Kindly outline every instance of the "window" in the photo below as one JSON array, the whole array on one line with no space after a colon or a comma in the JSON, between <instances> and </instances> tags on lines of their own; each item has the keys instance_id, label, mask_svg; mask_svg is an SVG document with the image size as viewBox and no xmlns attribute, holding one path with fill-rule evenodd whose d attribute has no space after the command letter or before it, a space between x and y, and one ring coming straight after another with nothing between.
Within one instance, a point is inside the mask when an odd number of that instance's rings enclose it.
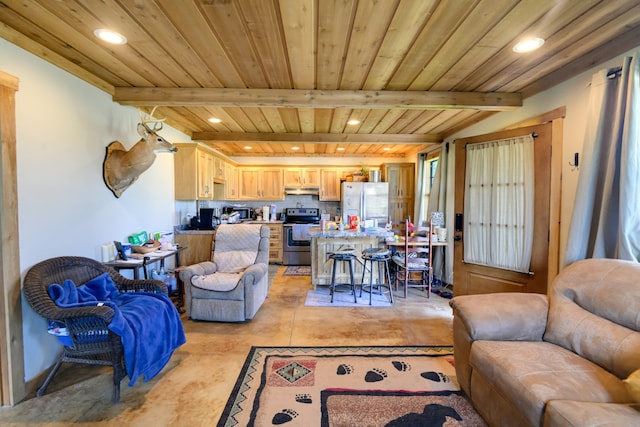
<instances>
[{"instance_id":1,"label":"window","mask_svg":"<svg viewBox=\"0 0 640 427\"><path fill-rule=\"evenodd\" d=\"M423 163L420 165L422 172L422 196L420 200L421 205L420 212L419 224L425 224L428 220L427 215L429 215L428 210L429 200L431 192L435 179L438 167L440 150L437 150L421 155L420 160Z\"/></svg>"}]
</instances>

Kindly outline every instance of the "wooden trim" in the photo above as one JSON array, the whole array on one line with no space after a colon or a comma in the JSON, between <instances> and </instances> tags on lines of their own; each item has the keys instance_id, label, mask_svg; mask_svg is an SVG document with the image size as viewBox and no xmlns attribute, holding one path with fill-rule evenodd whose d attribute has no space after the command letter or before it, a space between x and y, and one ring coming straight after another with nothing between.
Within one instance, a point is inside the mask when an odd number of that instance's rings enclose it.
<instances>
[{"instance_id":1,"label":"wooden trim","mask_svg":"<svg viewBox=\"0 0 640 427\"><path fill-rule=\"evenodd\" d=\"M154 105L163 106L195 106L199 105L229 107L320 108L417 109L465 109L498 111L513 110L522 106L522 98L519 93L495 92L458 92L343 90L258 89L200 88L152 88L116 87L112 100L123 105L144 106Z\"/></svg>"},{"instance_id":2,"label":"wooden trim","mask_svg":"<svg viewBox=\"0 0 640 427\"><path fill-rule=\"evenodd\" d=\"M564 121L563 116L552 120L552 142L551 165L550 199L549 236L548 265L548 290L552 289L550 285L559 272L560 266L560 238L561 234L562 178L563 138L563 127Z\"/></svg>"},{"instance_id":3,"label":"wooden trim","mask_svg":"<svg viewBox=\"0 0 640 427\"><path fill-rule=\"evenodd\" d=\"M1 169L0 204L2 212L0 220L0 237L2 242L0 251L0 327L3 331L0 343L0 374L1 380L0 399L3 406L14 405L25 397L24 364L21 300L21 282L19 252L16 147L15 106L15 94L18 84L18 79L1 72L0 77L0 155Z\"/></svg>"},{"instance_id":4,"label":"wooden trim","mask_svg":"<svg viewBox=\"0 0 640 427\"><path fill-rule=\"evenodd\" d=\"M438 143L442 141L441 135L399 134L347 134L325 133L274 133L240 132L194 132L191 140L205 142L218 142L222 141L235 142L280 142L303 143L358 143L381 144L397 143L421 145L427 143Z\"/></svg>"},{"instance_id":5,"label":"wooden trim","mask_svg":"<svg viewBox=\"0 0 640 427\"><path fill-rule=\"evenodd\" d=\"M504 130L515 129L523 127L527 127L546 123L554 121L554 120L566 117L566 106L562 106L541 115L530 118L520 122L516 123L504 128Z\"/></svg>"}]
</instances>

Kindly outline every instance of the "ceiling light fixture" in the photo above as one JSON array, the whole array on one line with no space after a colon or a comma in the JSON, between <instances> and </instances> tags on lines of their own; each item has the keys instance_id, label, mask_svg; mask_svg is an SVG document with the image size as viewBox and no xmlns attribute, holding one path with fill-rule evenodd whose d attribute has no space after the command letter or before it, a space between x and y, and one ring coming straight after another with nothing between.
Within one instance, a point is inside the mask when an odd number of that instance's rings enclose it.
<instances>
[{"instance_id":1,"label":"ceiling light fixture","mask_svg":"<svg viewBox=\"0 0 640 427\"><path fill-rule=\"evenodd\" d=\"M337 147L336 150L339 151L343 151L346 149L343 147Z\"/></svg>"},{"instance_id":2,"label":"ceiling light fixture","mask_svg":"<svg viewBox=\"0 0 640 427\"><path fill-rule=\"evenodd\" d=\"M347 124L350 125L356 125L360 124L360 121L356 119L352 119L348 120Z\"/></svg>"},{"instance_id":3,"label":"ceiling light fixture","mask_svg":"<svg viewBox=\"0 0 640 427\"><path fill-rule=\"evenodd\" d=\"M244 146L243 148L246 150L250 150L254 147L248 146Z\"/></svg>"},{"instance_id":4,"label":"ceiling light fixture","mask_svg":"<svg viewBox=\"0 0 640 427\"><path fill-rule=\"evenodd\" d=\"M529 38L521 41L516 44L512 48L514 52L519 53L523 53L530 52L539 48L544 44L545 40L541 38Z\"/></svg>"},{"instance_id":5,"label":"ceiling light fixture","mask_svg":"<svg viewBox=\"0 0 640 427\"><path fill-rule=\"evenodd\" d=\"M296 146L291 147L291 149L295 151L296 151L300 149L300 147Z\"/></svg>"},{"instance_id":6,"label":"ceiling light fixture","mask_svg":"<svg viewBox=\"0 0 640 427\"><path fill-rule=\"evenodd\" d=\"M384 151L388 151L392 149L389 147L384 147L383 149Z\"/></svg>"},{"instance_id":7,"label":"ceiling light fixture","mask_svg":"<svg viewBox=\"0 0 640 427\"><path fill-rule=\"evenodd\" d=\"M106 29L94 29L94 35L98 38L106 42L113 44L122 45L127 43L126 37L114 31Z\"/></svg>"},{"instance_id":8,"label":"ceiling light fixture","mask_svg":"<svg viewBox=\"0 0 640 427\"><path fill-rule=\"evenodd\" d=\"M209 122L214 123L221 123L222 121L221 119L214 117L212 117L208 119Z\"/></svg>"}]
</instances>

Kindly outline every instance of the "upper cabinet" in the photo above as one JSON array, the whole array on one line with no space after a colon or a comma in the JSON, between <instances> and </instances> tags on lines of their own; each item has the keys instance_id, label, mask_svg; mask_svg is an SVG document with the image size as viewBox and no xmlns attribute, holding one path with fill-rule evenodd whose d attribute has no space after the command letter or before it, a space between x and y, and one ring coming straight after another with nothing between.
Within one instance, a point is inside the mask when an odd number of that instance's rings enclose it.
<instances>
[{"instance_id":1,"label":"upper cabinet","mask_svg":"<svg viewBox=\"0 0 640 427\"><path fill-rule=\"evenodd\" d=\"M213 199L213 156L211 153L201 149L195 144L174 144L178 147L178 151L174 155L174 182L175 199L180 200Z\"/></svg>"},{"instance_id":2,"label":"upper cabinet","mask_svg":"<svg viewBox=\"0 0 640 427\"><path fill-rule=\"evenodd\" d=\"M228 164L227 163L225 173L225 200L237 200L239 197L239 188L238 167Z\"/></svg>"},{"instance_id":3,"label":"upper cabinet","mask_svg":"<svg viewBox=\"0 0 640 427\"><path fill-rule=\"evenodd\" d=\"M341 197L341 193L340 185L342 174L342 168L321 168L320 173L319 200L324 201L340 201Z\"/></svg>"},{"instance_id":4,"label":"upper cabinet","mask_svg":"<svg viewBox=\"0 0 640 427\"><path fill-rule=\"evenodd\" d=\"M222 159L218 157L214 157L213 162L212 170L213 178L214 182L224 183L226 179L226 171L227 163Z\"/></svg>"},{"instance_id":5,"label":"upper cabinet","mask_svg":"<svg viewBox=\"0 0 640 427\"><path fill-rule=\"evenodd\" d=\"M382 165L383 179L389 183L389 215L394 222L400 222L414 215L415 187L415 163L388 163Z\"/></svg>"},{"instance_id":6,"label":"upper cabinet","mask_svg":"<svg viewBox=\"0 0 640 427\"><path fill-rule=\"evenodd\" d=\"M238 167L239 185L239 199L244 200L284 200L284 195L283 186L284 181L282 168L256 167Z\"/></svg>"},{"instance_id":7,"label":"upper cabinet","mask_svg":"<svg viewBox=\"0 0 640 427\"><path fill-rule=\"evenodd\" d=\"M175 200L206 200L221 199L225 197L223 189L226 178L226 162L221 158L214 155L213 152L195 143L186 143L182 144L174 144L178 147L178 151L174 155L174 172Z\"/></svg>"},{"instance_id":8,"label":"upper cabinet","mask_svg":"<svg viewBox=\"0 0 640 427\"><path fill-rule=\"evenodd\" d=\"M299 186L308 187L318 187L320 184L320 170L317 168L312 168L302 167L300 168L285 168L283 172L284 178L284 186L287 187Z\"/></svg>"}]
</instances>

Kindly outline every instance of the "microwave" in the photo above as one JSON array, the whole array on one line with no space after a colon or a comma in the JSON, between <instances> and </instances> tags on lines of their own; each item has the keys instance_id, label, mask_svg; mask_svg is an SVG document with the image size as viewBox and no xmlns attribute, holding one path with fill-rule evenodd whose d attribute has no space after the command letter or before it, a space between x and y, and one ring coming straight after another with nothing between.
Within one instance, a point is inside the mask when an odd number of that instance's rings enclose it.
<instances>
[{"instance_id":1,"label":"microwave","mask_svg":"<svg viewBox=\"0 0 640 427\"><path fill-rule=\"evenodd\" d=\"M244 208L234 207L232 211L233 212L238 212L239 216L239 220L248 220L252 219L252 215L253 209L251 208Z\"/></svg>"}]
</instances>

